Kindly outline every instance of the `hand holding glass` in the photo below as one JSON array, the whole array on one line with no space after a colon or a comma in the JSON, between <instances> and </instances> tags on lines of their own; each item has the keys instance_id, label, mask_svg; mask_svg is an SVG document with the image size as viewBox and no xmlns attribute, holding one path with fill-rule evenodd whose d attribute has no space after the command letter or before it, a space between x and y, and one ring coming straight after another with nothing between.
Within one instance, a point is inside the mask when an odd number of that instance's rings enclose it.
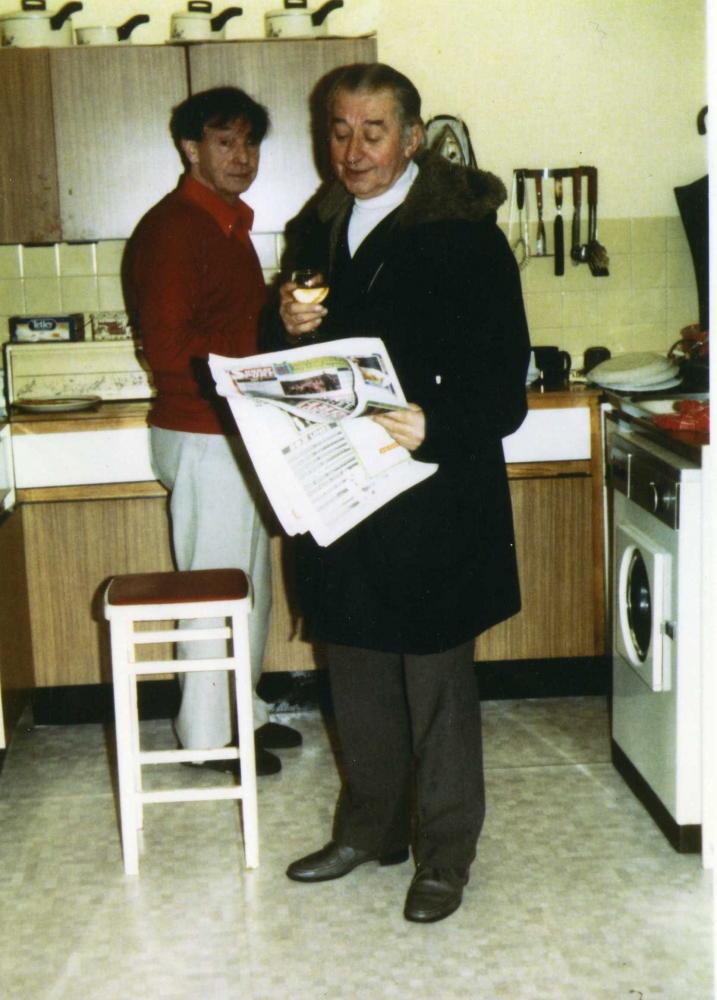
<instances>
[{"instance_id":1,"label":"hand holding glass","mask_svg":"<svg viewBox=\"0 0 717 1000\"><path fill-rule=\"evenodd\" d=\"M294 300L305 304L317 304L323 301L328 294L329 288L322 273L315 269L308 269L295 270L291 276L297 287L292 292Z\"/></svg>"}]
</instances>

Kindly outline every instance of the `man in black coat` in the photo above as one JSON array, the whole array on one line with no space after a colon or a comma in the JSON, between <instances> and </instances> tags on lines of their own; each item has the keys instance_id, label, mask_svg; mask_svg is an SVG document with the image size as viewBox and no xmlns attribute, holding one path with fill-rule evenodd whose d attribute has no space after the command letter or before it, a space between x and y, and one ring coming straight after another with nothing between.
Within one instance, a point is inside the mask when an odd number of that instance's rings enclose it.
<instances>
[{"instance_id":1,"label":"man in black coat","mask_svg":"<svg viewBox=\"0 0 717 1000\"><path fill-rule=\"evenodd\" d=\"M459 907L485 813L479 701L473 661L474 637L520 610L511 507L501 439L518 428L526 415L525 380L530 344L516 263L495 218L506 195L502 181L490 174L458 166L425 149L418 91L405 76L383 64L357 64L336 74L328 99L330 157L336 181L304 221L299 249L304 264L319 265L329 278L330 295L322 306L294 302L292 281L282 285L280 315L290 343L309 335L323 340L362 335L383 338L411 408L374 417L416 460L439 464L436 474L398 496L326 549L304 536L299 543L297 585L309 637L325 643L345 780L337 809L333 841L289 866L287 873L295 881L312 882L342 877L364 862L396 863L407 859L411 833L411 791L414 760L416 785L415 873L404 907L405 918L422 923L442 919Z\"/></svg>"}]
</instances>

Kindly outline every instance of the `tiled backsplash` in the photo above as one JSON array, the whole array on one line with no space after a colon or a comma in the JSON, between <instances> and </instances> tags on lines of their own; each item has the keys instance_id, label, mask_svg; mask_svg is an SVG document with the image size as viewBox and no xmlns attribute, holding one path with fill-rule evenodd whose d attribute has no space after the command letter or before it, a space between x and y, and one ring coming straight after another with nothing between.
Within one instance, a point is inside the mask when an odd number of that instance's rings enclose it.
<instances>
[{"instance_id":1,"label":"tiled backsplash","mask_svg":"<svg viewBox=\"0 0 717 1000\"><path fill-rule=\"evenodd\" d=\"M698 300L692 260L680 217L607 220L601 221L599 239L610 255L609 277L593 278L587 264L573 265L568 256L563 277L553 276L553 257L531 258L521 274L531 336L534 344L556 344L572 354L574 367L581 366L583 352L588 346L605 345L614 353L652 349L664 354L678 338L681 328L698 320ZM8 339L8 316L19 314L111 311L124 309L120 277L124 241L32 247L0 246L0 342ZM278 233L255 233L252 238L268 281L276 272L283 246L283 236ZM549 250L551 233L548 225Z\"/></svg>"}]
</instances>

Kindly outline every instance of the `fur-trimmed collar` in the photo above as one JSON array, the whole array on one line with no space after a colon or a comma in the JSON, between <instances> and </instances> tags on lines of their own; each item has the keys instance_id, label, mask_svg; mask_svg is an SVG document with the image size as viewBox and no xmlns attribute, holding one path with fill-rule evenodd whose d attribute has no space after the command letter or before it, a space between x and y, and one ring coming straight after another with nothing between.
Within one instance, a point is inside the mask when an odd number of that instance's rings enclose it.
<instances>
[{"instance_id":1,"label":"fur-trimmed collar","mask_svg":"<svg viewBox=\"0 0 717 1000\"><path fill-rule=\"evenodd\" d=\"M490 173L453 164L435 151L423 150L416 157L419 173L396 217L396 224L408 228L422 223L447 220L479 221L498 209L508 196L502 180ZM326 222L346 211L354 199L337 180L330 187L318 206L319 217Z\"/></svg>"}]
</instances>

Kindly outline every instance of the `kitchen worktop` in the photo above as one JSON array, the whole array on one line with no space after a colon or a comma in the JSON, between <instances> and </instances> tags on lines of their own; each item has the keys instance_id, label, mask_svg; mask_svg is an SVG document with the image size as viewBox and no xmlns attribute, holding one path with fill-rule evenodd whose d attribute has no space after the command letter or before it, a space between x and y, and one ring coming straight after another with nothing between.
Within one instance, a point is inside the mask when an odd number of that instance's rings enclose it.
<instances>
[{"instance_id":1,"label":"kitchen worktop","mask_svg":"<svg viewBox=\"0 0 717 1000\"><path fill-rule=\"evenodd\" d=\"M147 400L125 401L102 401L91 409L57 413L30 413L13 406L10 413L13 434L17 435L116 429L145 426L151 403ZM574 384L562 389L545 391L537 384L528 388L527 393L529 409L567 408L590 405L603 394L601 389L583 384Z\"/></svg>"}]
</instances>

